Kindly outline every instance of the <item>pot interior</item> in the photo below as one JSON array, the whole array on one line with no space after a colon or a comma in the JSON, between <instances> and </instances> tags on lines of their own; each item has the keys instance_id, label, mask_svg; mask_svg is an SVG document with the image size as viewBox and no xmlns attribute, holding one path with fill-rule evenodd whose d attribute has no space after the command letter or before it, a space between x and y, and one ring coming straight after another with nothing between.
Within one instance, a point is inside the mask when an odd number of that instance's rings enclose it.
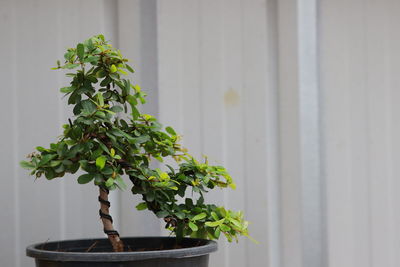
<instances>
[{"instance_id":1,"label":"pot interior","mask_svg":"<svg viewBox=\"0 0 400 267\"><path fill-rule=\"evenodd\" d=\"M184 239L178 244L175 238L163 237L139 237L137 238L120 238L123 240L125 247L124 251L128 252L133 251L154 251L178 249L202 246L206 245L209 241L200 239ZM36 249L48 251L69 252L112 252L112 247L108 239L84 239L82 240L73 240L50 242L43 243L35 246Z\"/></svg>"}]
</instances>

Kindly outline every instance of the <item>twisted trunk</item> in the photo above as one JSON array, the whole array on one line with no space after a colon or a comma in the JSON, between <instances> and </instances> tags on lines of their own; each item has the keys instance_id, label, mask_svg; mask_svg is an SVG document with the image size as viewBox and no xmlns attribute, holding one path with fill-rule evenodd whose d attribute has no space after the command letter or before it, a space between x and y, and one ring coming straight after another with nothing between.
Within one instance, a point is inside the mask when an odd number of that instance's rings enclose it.
<instances>
[{"instance_id":1,"label":"twisted trunk","mask_svg":"<svg viewBox=\"0 0 400 267\"><path fill-rule=\"evenodd\" d=\"M114 229L113 224L113 220L109 213L110 203L108 199L109 190L101 187L99 187L99 197L98 199L100 203L100 208L99 212L103 225L104 233L107 234L108 238L110 241L112 245L114 252L123 252L124 250L124 245L122 241L119 236L119 233Z\"/></svg>"}]
</instances>

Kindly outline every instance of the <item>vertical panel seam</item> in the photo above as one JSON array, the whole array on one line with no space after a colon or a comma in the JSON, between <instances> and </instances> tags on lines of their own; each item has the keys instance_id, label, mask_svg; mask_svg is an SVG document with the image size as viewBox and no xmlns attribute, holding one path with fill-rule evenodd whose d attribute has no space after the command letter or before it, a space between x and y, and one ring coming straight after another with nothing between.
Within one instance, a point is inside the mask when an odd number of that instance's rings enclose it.
<instances>
[{"instance_id":1,"label":"vertical panel seam","mask_svg":"<svg viewBox=\"0 0 400 267\"><path fill-rule=\"evenodd\" d=\"M60 232L61 230L60 236L61 240L66 238L66 208L65 181L64 179L61 179L59 188L60 192ZM61 50L62 46L61 42L63 34L61 30L61 16L60 12L61 6L61 2L56 2L58 15L56 23L57 23L58 34L57 35L57 52L62 52ZM62 125L64 116L64 110L62 98L58 98L58 125ZM62 82L62 73L58 72L57 75L57 80L59 87Z\"/></svg>"},{"instance_id":2,"label":"vertical panel seam","mask_svg":"<svg viewBox=\"0 0 400 267\"><path fill-rule=\"evenodd\" d=\"M317 1L313 0L298 0L297 3L297 37L298 42L297 51L298 62L299 110L300 167L301 175L301 187L302 211L300 215L302 224L302 254L304 266L321 266L323 262L322 256L323 252L322 230L321 189L320 139L319 108L320 99L318 91L318 77L317 62L318 58L317 49Z\"/></svg>"},{"instance_id":3,"label":"vertical panel seam","mask_svg":"<svg viewBox=\"0 0 400 267\"><path fill-rule=\"evenodd\" d=\"M225 60L225 54L222 47L225 47L225 41L224 12L224 0L220 0L221 10L222 14L221 15L221 36L220 40L221 54L221 85L221 104L223 104L225 88L227 84L226 80L226 76L225 67L226 67ZM227 134L227 125L226 120L227 118L226 109L222 107L222 139L223 143L222 147L223 151L222 152L222 156L223 164L227 164L227 159L228 161L227 154L228 145ZM229 267L230 256L228 246L226 245L226 241L224 241L224 254L225 258L224 259L225 267ZM229 196L225 189L223 192L223 202L226 207L229 202Z\"/></svg>"},{"instance_id":4,"label":"vertical panel seam","mask_svg":"<svg viewBox=\"0 0 400 267\"><path fill-rule=\"evenodd\" d=\"M275 186L277 187L272 189L277 192L270 204L268 208L267 217L271 226L268 227L268 240L273 244L268 252L269 262L268 261L269 267L277 267L281 266L281 259L282 255L281 250L281 232L280 222L281 214L280 209L281 205L280 201L281 197L280 191L281 185L279 177L280 177L280 165L279 161L280 155L279 147L280 139L280 133L278 105L271 106L271 116L266 118L272 121L271 125L275 127L273 137L269 137L273 140L266 140L270 141L271 149L276 160L267 162L270 158L267 150L266 157L266 174L272 176L268 169L268 164L271 164L269 168L275 170L272 183L270 185L267 180L267 186ZM265 7L266 17L266 46L267 52L266 56L267 66L267 70L272 72L271 78L272 82L268 84L268 73L266 76L266 81L267 87L274 86L270 89L266 89L272 91L271 95L266 94L266 103L271 103L271 100L268 101L268 97L274 97L272 103L277 103L279 99L279 45L278 47L279 38L277 8L278 5L277 0L265 0L266 8ZM271 51L275 52L272 58ZM269 130L266 130L267 136ZM267 127L270 125L266 122ZM267 188L265 192L269 192ZM274 218L274 222L270 220ZM269 24L271 21L271 27Z\"/></svg>"},{"instance_id":5,"label":"vertical panel seam","mask_svg":"<svg viewBox=\"0 0 400 267\"><path fill-rule=\"evenodd\" d=\"M12 79L13 83L13 104L12 121L14 135L12 140L14 149L14 156L13 160L14 162L13 171L14 187L15 185L14 191L15 213L14 212L15 220L15 260L16 266L18 267L21 265L20 254L20 249L21 244L20 237L20 197L18 169L18 154L19 150L18 139L19 139L18 120L19 115L18 108L18 89L17 76L18 68L15 60L12 64L13 68L12 74L13 73ZM15 28L13 32L13 41L14 43L12 52L15 58L17 58L17 38L18 22L16 18L17 13L16 8L17 3L13 2L12 9L12 14L13 24Z\"/></svg>"},{"instance_id":6,"label":"vertical panel seam","mask_svg":"<svg viewBox=\"0 0 400 267\"><path fill-rule=\"evenodd\" d=\"M242 69L245 61L244 57L245 55L245 48L244 27L244 21L245 11L244 13L245 6L244 8L245 3L244 0L239 0L240 8L240 24L241 30L240 28L241 44L240 50L241 59L240 57ZM246 152L247 130L246 132L246 113L247 115L246 105L247 101L242 101L241 109L242 111L241 123L242 127L242 153L245 154ZM243 158L243 163L242 176L244 180L243 187L243 192L248 192L248 177L246 171L249 165L247 161L249 157L245 156ZM246 88L245 77L242 70L241 75L241 88L240 93L241 97L245 99L248 96L245 92ZM248 242L247 241L244 246L245 250L245 261L248 266L249 263L248 253L249 249ZM244 210L249 210L248 204L248 200L245 194L243 199L244 203Z\"/></svg>"},{"instance_id":7,"label":"vertical panel seam","mask_svg":"<svg viewBox=\"0 0 400 267\"><path fill-rule=\"evenodd\" d=\"M371 136L371 126L370 119L371 121L370 106L369 102L370 94L368 89L369 79L369 70L368 68L370 59L369 58L369 48L367 36L369 32L368 18L367 14L368 10L368 1L364 0L363 11L363 24L365 25L365 29L363 35L363 40L364 48L366 53L365 62L364 80L366 93L366 101L365 105L366 123L367 139L366 152L367 158L366 156L367 172L367 193L368 221L368 234L369 232L368 241L368 258L369 266L372 267L374 262L373 246L372 239L372 223L373 225L372 216L371 205L372 201L371 180L371 160L370 156L371 146L369 141Z\"/></svg>"}]
</instances>

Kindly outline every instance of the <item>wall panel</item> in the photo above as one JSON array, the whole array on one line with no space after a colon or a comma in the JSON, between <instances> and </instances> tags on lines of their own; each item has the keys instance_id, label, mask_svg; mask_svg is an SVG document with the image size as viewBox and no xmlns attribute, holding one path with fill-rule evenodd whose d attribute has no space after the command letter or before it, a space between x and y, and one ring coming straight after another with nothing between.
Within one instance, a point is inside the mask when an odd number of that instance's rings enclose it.
<instances>
[{"instance_id":1,"label":"wall panel","mask_svg":"<svg viewBox=\"0 0 400 267\"><path fill-rule=\"evenodd\" d=\"M211 163L225 165L236 180L238 189L234 192L229 190L212 192L206 199L228 206L233 209L246 210L247 216L252 222L252 235L262 243L256 246L248 240L242 239L240 243L227 244L224 240L219 241L220 250L211 257L212 266L278 266L279 258L279 243L267 243L276 239L279 216L273 212L278 205L277 188L268 189L268 183L276 185L276 154L268 154L276 152L276 131L267 129L266 124L276 128L276 105L266 105L276 101L276 80L273 71L268 73L268 68L275 65L275 24L267 25L268 18L274 23L276 8L271 1L205 1L194 0L188 1L158 1L158 34L159 74L159 109L161 120L166 125L173 124L183 136L183 143L195 156L208 155ZM269 217L272 213L277 217Z\"/></svg>"},{"instance_id":2,"label":"wall panel","mask_svg":"<svg viewBox=\"0 0 400 267\"><path fill-rule=\"evenodd\" d=\"M373 267L384 266L393 267L399 265L399 232L396 226L399 221L398 197L396 191L399 171L396 162L399 157L398 144L395 137L398 132L398 121L397 117L399 96L398 92L399 78L397 65L399 58L398 48L399 36L397 29L400 7L398 1L377 1L361 0L359 1L322 1L320 9L321 55L321 87L323 94L322 104L323 110L324 161L326 185L326 212L329 266L368 266Z\"/></svg>"}]
</instances>

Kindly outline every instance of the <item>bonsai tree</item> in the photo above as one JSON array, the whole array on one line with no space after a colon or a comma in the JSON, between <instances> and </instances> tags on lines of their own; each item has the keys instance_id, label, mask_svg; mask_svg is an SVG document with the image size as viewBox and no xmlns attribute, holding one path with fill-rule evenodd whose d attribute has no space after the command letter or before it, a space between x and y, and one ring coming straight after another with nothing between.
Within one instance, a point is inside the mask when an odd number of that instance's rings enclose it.
<instances>
[{"instance_id":1,"label":"bonsai tree","mask_svg":"<svg viewBox=\"0 0 400 267\"><path fill-rule=\"evenodd\" d=\"M73 106L74 117L69 119L59 140L48 147L36 147L37 151L28 155L28 161L22 161L21 166L31 170L31 174L38 178L44 175L49 180L82 170L83 174L76 178L79 184L93 183L99 188L100 216L104 229L112 245L114 251L119 252L124 250L124 245L113 225L113 221L109 212L110 204L108 196L110 190L123 189L127 187L124 177L128 177L132 185L131 192L142 196L143 201L135 207L139 210L149 210L167 223L165 227L175 234L178 242L185 236L213 239L218 239L222 233L230 242L240 235L248 236L248 222L243 219L243 214L204 202L204 193L215 188L236 188L231 177L224 167L209 165L207 161L201 162L195 159L178 142L180 138L171 126L164 129L154 116L140 113L138 106L145 103L145 94L138 85L134 85L126 76L128 72L135 72L120 52L109 44L102 35L97 35L79 44L74 48L69 48L64 55L65 63L58 61L56 69L72 70L65 75L71 78L70 85L59 90L68 97L68 104ZM165 157L172 157L176 162L175 167L163 163ZM153 168L150 162L158 160L160 168Z\"/></svg>"}]
</instances>

